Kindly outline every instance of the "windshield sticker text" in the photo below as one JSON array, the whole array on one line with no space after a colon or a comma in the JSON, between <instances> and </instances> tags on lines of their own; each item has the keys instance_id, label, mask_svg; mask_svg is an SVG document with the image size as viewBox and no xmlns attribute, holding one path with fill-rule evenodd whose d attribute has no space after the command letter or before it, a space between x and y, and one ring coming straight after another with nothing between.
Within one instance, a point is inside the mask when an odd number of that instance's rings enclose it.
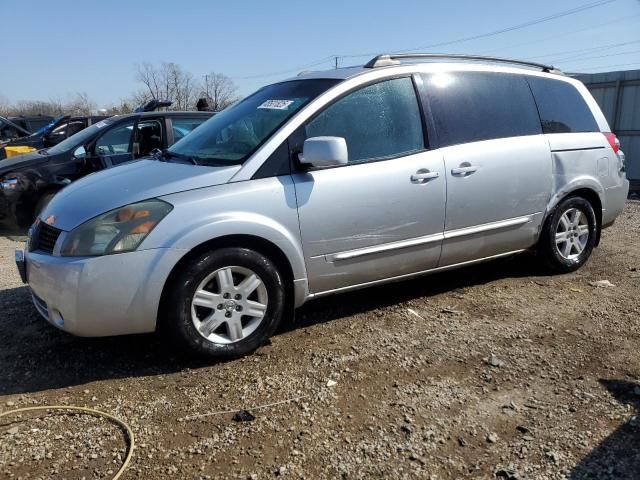
<instances>
[{"instance_id":1,"label":"windshield sticker text","mask_svg":"<svg viewBox=\"0 0 640 480\"><path fill-rule=\"evenodd\" d=\"M286 110L295 101L291 100L278 100L275 99L271 100L267 100L257 107L259 109L267 109Z\"/></svg>"}]
</instances>

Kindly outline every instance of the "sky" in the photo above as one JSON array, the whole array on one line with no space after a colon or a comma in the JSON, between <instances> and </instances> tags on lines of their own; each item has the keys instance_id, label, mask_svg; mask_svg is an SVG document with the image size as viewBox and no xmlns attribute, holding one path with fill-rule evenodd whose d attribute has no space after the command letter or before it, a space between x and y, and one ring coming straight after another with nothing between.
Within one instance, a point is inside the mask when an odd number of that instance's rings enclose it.
<instances>
[{"instance_id":1,"label":"sky","mask_svg":"<svg viewBox=\"0 0 640 480\"><path fill-rule=\"evenodd\" d=\"M0 0L0 12L3 52L0 58L0 96L12 102L23 100L67 99L76 92L86 92L100 107L112 105L142 86L135 81L135 65L144 62L174 62L198 77L213 71L232 77L243 96L264 85L292 76L301 70L333 68L337 55L339 64L345 66L365 63L373 54L403 50L494 55L551 63L566 71L587 73L640 68L640 0L606 0L605 4L521 28L510 28L599 2L592 0L537 0L533 2L518 0L395 0L391 1L337 0L306 1L272 0L212 0L150 1L118 0L100 1ZM502 30L510 30L496 35L483 35Z\"/></svg>"}]
</instances>

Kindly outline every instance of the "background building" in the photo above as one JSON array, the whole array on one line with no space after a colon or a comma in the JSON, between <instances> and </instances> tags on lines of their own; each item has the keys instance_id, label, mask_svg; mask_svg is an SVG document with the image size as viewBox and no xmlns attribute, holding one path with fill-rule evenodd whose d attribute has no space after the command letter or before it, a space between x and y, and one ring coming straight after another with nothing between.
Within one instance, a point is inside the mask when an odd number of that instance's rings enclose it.
<instances>
[{"instance_id":1,"label":"background building","mask_svg":"<svg viewBox=\"0 0 640 480\"><path fill-rule=\"evenodd\" d=\"M580 80L585 84L599 104L613 131L620 140L622 149L626 155L627 163L627 176L631 182L633 191L640 192L640 70L629 70L588 74L579 74L571 75Z\"/></svg>"}]
</instances>

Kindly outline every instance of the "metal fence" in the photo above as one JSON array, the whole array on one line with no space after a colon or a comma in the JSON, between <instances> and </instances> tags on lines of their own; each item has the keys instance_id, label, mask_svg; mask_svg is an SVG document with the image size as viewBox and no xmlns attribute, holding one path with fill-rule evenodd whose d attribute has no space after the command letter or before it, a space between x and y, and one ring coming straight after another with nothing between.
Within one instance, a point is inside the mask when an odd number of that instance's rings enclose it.
<instances>
[{"instance_id":1,"label":"metal fence","mask_svg":"<svg viewBox=\"0 0 640 480\"><path fill-rule=\"evenodd\" d=\"M612 129L619 139L627 160L627 176L631 182L633 190L640 191L640 70L631 70L591 74L575 74L574 77L582 81L590 91L600 106Z\"/></svg>"}]
</instances>

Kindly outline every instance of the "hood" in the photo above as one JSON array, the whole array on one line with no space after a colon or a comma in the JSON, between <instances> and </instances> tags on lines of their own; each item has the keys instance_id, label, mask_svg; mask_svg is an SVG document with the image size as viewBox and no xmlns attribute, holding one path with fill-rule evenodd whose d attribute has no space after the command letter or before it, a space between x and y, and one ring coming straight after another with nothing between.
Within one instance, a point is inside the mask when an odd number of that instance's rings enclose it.
<instances>
[{"instance_id":1,"label":"hood","mask_svg":"<svg viewBox=\"0 0 640 480\"><path fill-rule=\"evenodd\" d=\"M230 180L242 166L236 165L225 167L216 167L198 166L154 160L140 160L87 176L71 184L58 193L43 212L40 218L55 217L51 225L57 228L68 231L92 218L116 208L140 201L189 190L224 184Z\"/></svg>"},{"instance_id":2,"label":"hood","mask_svg":"<svg viewBox=\"0 0 640 480\"><path fill-rule=\"evenodd\" d=\"M52 155L40 154L36 151L0 161L0 176L15 170L32 167L52 160L55 156Z\"/></svg>"}]
</instances>

